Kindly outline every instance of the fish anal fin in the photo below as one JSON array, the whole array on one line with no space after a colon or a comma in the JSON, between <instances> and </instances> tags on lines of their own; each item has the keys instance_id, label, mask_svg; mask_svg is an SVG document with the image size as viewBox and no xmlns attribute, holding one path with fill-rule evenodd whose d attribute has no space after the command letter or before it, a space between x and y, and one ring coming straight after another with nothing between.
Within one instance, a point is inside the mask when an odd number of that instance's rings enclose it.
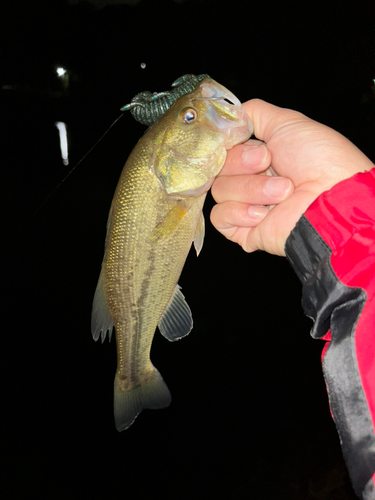
<instances>
[{"instance_id":1,"label":"fish anal fin","mask_svg":"<svg viewBox=\"0 0 375 500\"><path fill-rule=\"evenodd\" d=\"M161 320L158 325L160 331L164 337L171 341L179 340L189 334L193 326L192 314L179 285L177 285L171 301L167 307Z\"/></svg>"},{"instance_id":2,"label":"fish anal fin","mask_svg":"<svg viewBox=\"0 0 375 500\"><path fill-rule=\"evenodd\" d=\"M201 212L198 222L194 240L194 246L198 257L203 246L205 234L205 222L203 212Z\"/></svg>"},{"instance_id":3,"label":"fish anal fin","mask_svg":"<svg viewBox=\"0 0 375 500\"><path fill-rule=\"evenodd\" d=\"M169 406L171 399L170 392L158 370L152 366L152 372L146 382L138 384L131 388L123 390L119 382L118 376L115 377L114 390L114 413L116 429L120 432L130 427L138 415L145 409L161 409Z\"/></svg>"},{"instance_id":4,"label":"fish anal fin","mask_svg":"<svg viewBox=\"0 0 375 500\"><path fill-rule=\"evenodd\" d=\"M113 328L113 321L109 312L104 288L104 267L102 266L94 297L92 310L91 323L91 329L93 338L96 342L101 335L102 342L104 341L108 330L108 337L110 342Z\"/></svg>"}]
</instances>

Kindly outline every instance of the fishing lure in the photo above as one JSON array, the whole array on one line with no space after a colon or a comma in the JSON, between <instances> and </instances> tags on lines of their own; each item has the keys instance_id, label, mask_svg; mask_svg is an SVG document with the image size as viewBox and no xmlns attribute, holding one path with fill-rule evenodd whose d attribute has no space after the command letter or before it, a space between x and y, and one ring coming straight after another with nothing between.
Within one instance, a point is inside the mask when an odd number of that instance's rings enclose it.
<instances>
[{"instance_id":1,"label":"fishing lure","mask_svg":"<svg viewBox=\"0 0 375 500\"><path fill-rule=\"evenodd\" d=\"M202 74L197 76L193 74L186 74L176 80L172 84L172 89L168 91L158 93L154 92L146 91L140 93L135 96L130 103L122 107L121 111L131 110L130 111L135 120L145 125L150 126L156 122L180 97L194 90L197 84L204 79L210 77L206 74Z\"/></svg>"}]
</instances>

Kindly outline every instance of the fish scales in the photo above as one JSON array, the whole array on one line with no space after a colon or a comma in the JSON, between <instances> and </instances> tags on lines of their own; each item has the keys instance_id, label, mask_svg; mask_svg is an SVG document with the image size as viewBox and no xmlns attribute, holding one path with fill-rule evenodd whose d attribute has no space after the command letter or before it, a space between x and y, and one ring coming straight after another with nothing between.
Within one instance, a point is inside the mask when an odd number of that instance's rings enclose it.
<instances>
[{"instance_id":1,"label":"fish scales","mask_svg":"<svg viewBox=\"0 0 375 500\"><path fill-rule=\"evenodd\" d=\"M207 191L224 163L227 149L236 143L246 140L251 134L251 126L238 100L226 89L211 79L204 79L191 94L182 97L147 131L134 148L125 165L113 198L107 226L106 248L93 306L92 327L94 339L103 338L115 327L117 352L117 366L114 388L114 408L116 427L120 431L129 427L144 408L164 408L170 404L170 393L160 374L150 360L151 345L157 325L164 336L170 340L176 340L188 334L192 327L191 312L177 284L193 240L198 252L203 242L204 228L202 210ZM229 97L235 103L229 104L223 100ZM223 102L210 99L220 96ZM214 107L219 107L219 112L215 112Z\"/></svg>"},{"instance_id":2,"label":"fish scales","mask_svg":"<svg viewBox=\"0 0 375 500\"><path fill-rule=\"evenodd\" d=\"M155 227L176 204L176 200L167 198L161 190L157 178L149 171L147 158L149 154L147 150L136 150L128 161L132 166L131 170L125 167L124 174L120 180L112 208L112 219L109 232L112 236L108 242L108 259L106 263L106 290L113 316L120 319L115 322L118 357L118 375L125 387L130 384L145 370L149 369L149 353L154 332L166 305L172 296L193 239L196 228L196 219L202 210L205 194L201 195L174 234L170 235L155 243L150 241L150 235ZM138 359L128 362L126 353L130 353ZM138 227L140 218L143 222L141 232Z\"/></svg>"}]
</instances>

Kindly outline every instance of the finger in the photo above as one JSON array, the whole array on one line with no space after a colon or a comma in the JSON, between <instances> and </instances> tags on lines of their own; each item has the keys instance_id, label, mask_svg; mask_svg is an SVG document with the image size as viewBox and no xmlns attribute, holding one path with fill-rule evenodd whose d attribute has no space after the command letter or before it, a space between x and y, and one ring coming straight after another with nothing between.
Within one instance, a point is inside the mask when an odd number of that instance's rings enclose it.
<instances>
[{"instance_id":1,"label":"finger","mask_svg":"<svg viewBox=\"0 0 375 500\"><path fill-rule=\"evenodd\" d=\"M263 142L256 140L250 140L242 144L237 145L228 151L226 161L220 175L236 175L248 173L251 174L259 173L265 171L270 166L271 160L271 154Z\"/></svg>"},{"instance_id":2,"label":"finger","mask_svg":"<svg viewBox=\"0 0 375 500\"><path fill-rule=\"evenodd\" d=\"M265 206L257 206L231 201L226 201L228 202L221 203L214 206L211 212L211 221L215 228L221 232L224 230L240 227L250 228L255 226L270 212Z\"/></svg>"},{"instance_id":3,"label":"finger","mask_svg":"<svg viewBox=\"0 0 375 500\"><path fill-rule=\"evenodd\" d=\"M235 175L225 176L221 175L216 178L211 189L212 195L217 203L222 203L226 201L235 201L255 205L276 205L292 194L294 189L293 183L288 178L280 177L272 177L260 175Z\"/></svg>"},{"instance_id":4,"label":"finger","mask_svg":"<svg viewBox=\"0 0 375 500\"><path fill-rule=\"evenodd\" d=\"M268 143L273 135L280 126L285 126L288 122L293 123L300 121L310 121L305 115L296 111L276 106L259 99L253 99L242 104L246 112L252 121L254 128L254 135L262 141Z\"/></svg>"}]
</instances>

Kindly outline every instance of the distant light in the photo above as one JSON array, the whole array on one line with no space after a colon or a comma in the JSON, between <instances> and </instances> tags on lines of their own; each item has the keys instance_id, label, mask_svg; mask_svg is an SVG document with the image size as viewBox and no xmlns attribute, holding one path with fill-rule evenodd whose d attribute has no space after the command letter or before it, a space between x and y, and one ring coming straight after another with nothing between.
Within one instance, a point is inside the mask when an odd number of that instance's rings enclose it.
<instances>
[{"instance_id":1,"label":"distant light","mask_svg":"<svg viewBox=\"0 0 375 500\"><path fill-rule=\"evenodd\" d=\"M55 122L55 126L56 126L59 132L60 141L60 145L62 161L64 165L69 165L68 152L68 148L67 133L66 126L64 122Z\"/></svg>"},{"instance_id":2,"label":"distant light","mask_svg":"<svg viewBox=\"0 0 375 500\"><path fill-rule=\"evenodd\" d=\"M58 76L61 77L65 75L66 73L66 69L62 67L57 67L56 70Z\"/></svg>"},{"instance_id":3,"label":"distant light","mask_svg":"<svg viewBox=\"0 0 375 500\"><path fill-rule=\"evenodd\" d=\"M146 63L142 62L140 65L143 70L146 66Z\"/></svg>"}]
</instances>

